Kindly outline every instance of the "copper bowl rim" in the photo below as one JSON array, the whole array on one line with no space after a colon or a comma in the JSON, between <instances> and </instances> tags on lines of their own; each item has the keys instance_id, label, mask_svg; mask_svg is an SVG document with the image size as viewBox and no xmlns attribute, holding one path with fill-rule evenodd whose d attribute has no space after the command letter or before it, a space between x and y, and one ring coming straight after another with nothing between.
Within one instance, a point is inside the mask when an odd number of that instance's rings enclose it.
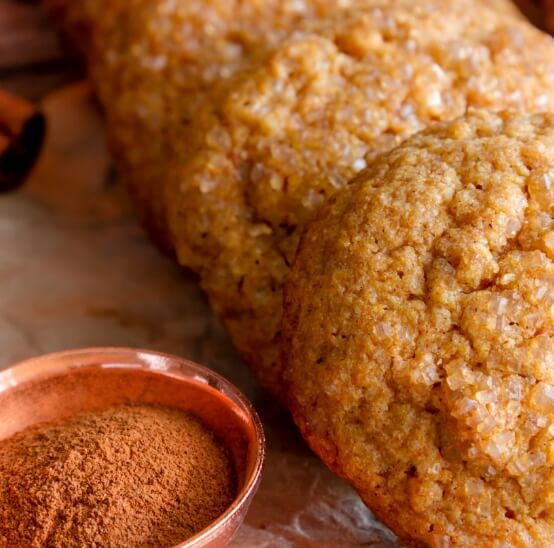
<instances>
[{"instance_id":1,"label":"copper bowl rim","mask_svg":"<svg viewBox=\"0 0 554 548\"><path fill-rule=\"evenodd\" d=\"M7 368L0 370L0 394L8 391L15 386L8 381L13 371L40 364L44 366L41 370L27 373L20 383L45 380L66 373L68 368L62 367L61 362L65 362L68 358L101 357L106 354L117 354L121 361L115 365L103 364L102 369L113 368L153 372L171 379L176 379L175 374L156 368L144 361L145 357L161 358L177 364L182 364L191 369L202 378L207 377L217 382L208 384L223 395L236 411L245 417L249 425L254 428L256 443L256 453L255 462L242 487L226 511L217 518L212 524L184 542L177 545L173 548L192 548L198 545L202 546L205 541L216 540L219 529L225 530L227 524L233 521L243 508L249 504L258 487L260 482L266 455L265 437L261 421L251 402L244 396L240 390L224 377L218 373L193 361L171 354L147 349L115 346L116 347L91 347L74 349L44 354L20 361ZM75 364L69 370L83 369L91 366ZM186 377L199 381L193 375L182 373ZM137 358L141 361L141 365L136 363ZM135 361L131 362L132 357Z\"/></svg>"}]
</instances>

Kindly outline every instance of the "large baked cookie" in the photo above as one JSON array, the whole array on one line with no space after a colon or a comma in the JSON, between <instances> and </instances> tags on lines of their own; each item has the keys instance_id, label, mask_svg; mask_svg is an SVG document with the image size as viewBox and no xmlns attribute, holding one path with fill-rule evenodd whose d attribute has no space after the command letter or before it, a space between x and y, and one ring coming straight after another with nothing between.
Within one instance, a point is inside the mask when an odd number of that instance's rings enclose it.
<instances>
[{"instance_id":1,"label":"large baked cookie","mask_svg":"<svg viewBox=\"0 0 554 548\"><path fill-rule=\"evenodd\" d=\"M181 263L196 270L215 310L228 326L234 341L263 384L280 393L279 330L283 285L305 224L326 200L381 152L388 150L434 121L451 119L464 113L468 107L538 111L554 109L554 41L524 21L490 10L475 0L450 1L415 1L377 2L381 7L358 9L305 25L265 53L253 65L230 80L219 100L196 112L188 146L171 165L172 175L166 197L172 240Z\"/></svg>"},{"instance_id":2,"label":"large baked cookie","mask_svg":"<svg viewBox=\"0 0 554 548\"><path fill-rule=\"evenodd\" d=\"M281 369L278 356L281 289L304 225L321 204L374 157L435 120L450 119L463 113L468 106L541 110L554 108L554 42L516 16L514 7L505 0L195 0L180 2L170 0L47 0L63 8L59 13L93 43L89 53L92 76L106 112L112 147L144 221L167 249L176 251L181 263L198 272L212 304L230 330L233 340L264 385L279 393Z\"/></svg>"},{"instance_id":3,"label":"large baked cookie","mask_svg":"<svg viewBox=\"0 0 554 548\"><path fill-rule=\"evenodd\" d=\"M291 409L306 439L324 461L354 485L368 506L401 537L435 546L552 546L554 534L554 114L526 115L475 112L452 122L436 124L375 161L354 183L333 198L307 229L286 288L283 343Z\"/></svg>"},{"instance_id":4,"label":"large baked cookie","mask_svg":"<svg viewBox=\"0 0 554 548\"><path fill-rule=\"evenodd\" d=\"M385 0L192 0L183 1L164 0L103 0L103 6L94 19L89 60L92 78L106 112L111 143L123 177L128 181L142 218L156 238L168 248L173 247L168 231L164 190L168 177L168 169L181 167L194 152L190 134L194 130L199 112L209 113L222 102L237 75L257 61L269 47L279 42L293 30L311 20L325 18L360 5L385 3ZM94 13L88 5L88 14Z\"/></svg>"}]
</instances>

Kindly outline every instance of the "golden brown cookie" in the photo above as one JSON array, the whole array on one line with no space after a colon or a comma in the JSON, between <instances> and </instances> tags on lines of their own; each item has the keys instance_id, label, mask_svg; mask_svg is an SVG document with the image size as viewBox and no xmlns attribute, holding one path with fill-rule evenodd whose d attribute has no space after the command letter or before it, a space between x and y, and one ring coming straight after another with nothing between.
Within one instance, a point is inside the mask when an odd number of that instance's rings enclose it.
<instances>
[{"instance_id":1,"label":"golden brown cookie","mask_svg":"<svg viewBox=\"0 0 554 548\"><path fill-rule=\"evenodd\" d=\"M354 485L372 511L403 538L436 546L552 546L554 534L554 186L554 115L493 114L481 111L448 123L436 124L375 161L353 184L333 198L307 229L286 288L283 343L291 409L305 437L325 462Z\"/></svg>"},{"instance_id":2,"label":"golden brown cookie","mask_svg":"<svg viewBox=\"0 0 554 548\"><path fill-rule=\"evenodd\" d=\"M42 0L81 52L86 54L92 79L107 115L111 144L123 177L129 184L142 219L156 240L168 250L172 247L168 235L162 188L165 182L167 168L175 154L181 163L188 152L188 130L196 113L205 102L217 103L221 87L268 44L273 44L306 20L325 17L360 4L367 4L366 0L194 0L183 2L162 0ZM489 0L493 2L504 2L508 0Z\"/></svg>"},{"instance_id":3,"label":"golden brown cookie","mask_svg":"<svg viewBox=\"0 0 554 548\"><path fill-rule=\"evenodd\" d=\"M183 164L192 152L189 134L198 112L219 104L233 76L251 64L268 47L308 20L324 18L357 5L367 4L368 0L193 0L177 2L170 0L81 0L76 6L66 8L66 20L86 21L93 17L90 24L92 44L89 55L91 75L107 116L111 144L124 179L129 182L142 218L158 241L170 249L163 191L169 167Z\"/></svg>"},{"instance_id":4,"label":"golden brown cookie","mask_svg":"<svg viewBox=\"0 0 554 548\"><path fill-rule=\"evenodd\" d=\"M172 237L180 262L200 273L201 282L213 306L230 331L236 345L264 385L279 393L279 327L283 285L305 224L327 199L382 151L388 150L432 122L461 115L471 106L499 109L507 107L535 112L554 108L554 41L525 22L490 10L472 0L380 2L380 7L343 13L327 20L306 24L257 60L251 67L237 75L217 102L195 113L190 152L171 164L172 178L166 189Z\"/></svg>"},{"instance_id":5,"label":"golden brown cookie","mask_svg":"<svg viewBox=\"0 0 554 548\"><path fill-rule=\"evenodd\" d=\"M278 329L281 312L281 289L304 224L329 196L367 164L378 152L388 150L432 121L460 116L469 106L542 110L554 107L554 42L511 14L516 11L507 0L313 0L194 0L182 3L169 0L81 0L67 6L66 19L85 23L94 13L91 61L93 78L106 111L111 141L121 171L131 187L143 219L167 249L175 249L181 263L197 271L214 307L231 331L233 340L264 385L279 393Z\"/></svg>"}]
</instances>

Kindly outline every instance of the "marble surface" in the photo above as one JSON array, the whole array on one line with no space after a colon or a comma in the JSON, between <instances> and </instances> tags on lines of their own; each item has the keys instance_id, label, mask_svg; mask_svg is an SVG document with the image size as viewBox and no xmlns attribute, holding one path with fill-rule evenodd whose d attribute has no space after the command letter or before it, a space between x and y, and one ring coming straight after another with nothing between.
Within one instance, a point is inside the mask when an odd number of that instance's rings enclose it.
<instances>
[{"instance_id":1,"label":"marble surface","mask_svg":"<svg viewBox=\"0 0 554 548\"><path fill-rule=\"evenodd\" d=\"M70 348L104 345L136 346L178 354L213 368L238 385L254 404L262 418L268 440L268 456L263 480L245 523L233 541L232 546L284 547L289 546L394 546L393 536L376 520L347 485L329 472L308 450L288 416L270 396L257 387L233 349L223 329L211 313L193 275L178 268L170 258L162 256L146 236L136 220L128 198L116 176L107 151L101 115L96 109L87 86L83 84L61 90L45 99L44 106L50 124L44 153L28 183L18 192L0 197L0 368L38 354Z\"/></svg>"}]
</instances>

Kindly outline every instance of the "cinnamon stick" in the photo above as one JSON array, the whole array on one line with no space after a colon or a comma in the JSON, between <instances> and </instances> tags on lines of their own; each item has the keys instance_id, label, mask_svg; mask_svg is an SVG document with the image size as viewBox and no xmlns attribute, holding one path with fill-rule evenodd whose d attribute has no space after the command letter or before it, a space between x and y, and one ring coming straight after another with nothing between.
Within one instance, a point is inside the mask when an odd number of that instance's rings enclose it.
<instances>
[{"instance_id":1,"label":"cinnamon stick","mask_svg":"<svg viewBox=\"0 0 554 548\"><path fill-rule=\"evenodd\" d=\"M0 89L0 191L7 191L15 189L26 179L37 159L43 144L46 126L45 117L35 106Z\"/></svg>"}]
</instances>

